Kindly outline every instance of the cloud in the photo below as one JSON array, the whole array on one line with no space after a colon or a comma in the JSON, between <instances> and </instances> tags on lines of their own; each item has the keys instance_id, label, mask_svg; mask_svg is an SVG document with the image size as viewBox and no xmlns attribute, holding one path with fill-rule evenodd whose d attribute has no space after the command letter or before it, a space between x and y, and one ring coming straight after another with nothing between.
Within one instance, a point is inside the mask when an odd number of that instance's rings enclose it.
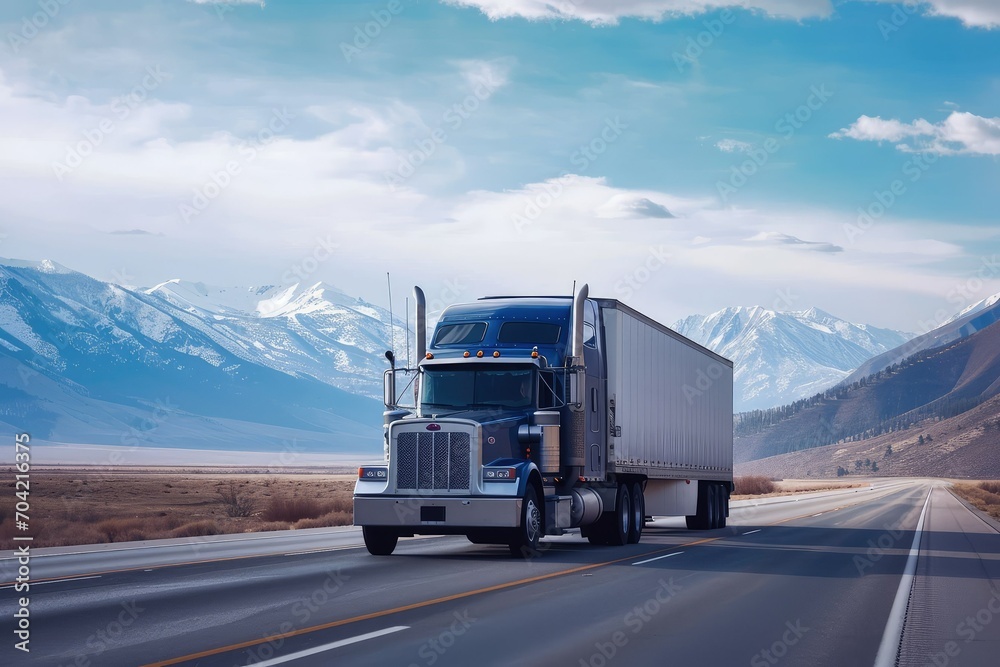
<instances>
[{"instance_id":1,"label":"cloud","mask_svg":"<svg viewBox=\"0 0 1000 667\"><path fill-rule=\"evenodd\" d=\"M533 20L547 20L551 19L578 20L595 25L613 25L623 18L634 18L658 21L676 17L695 15L727 7L758 11L772 17L796 20L829 16L833 10L832 2L828 0L566 0L554 2L550 0L442 0L445 4L477 8L493 20L518 17Z\"/></svg>"},{"instance_id":2,"label":"cloud","mask_svg":"<svg viewBox=\"0 0 1000 667\"><path fill-rule=\"evenodd\" d=\"M485 85L489 89L494 90L508 84L510 71L514 62L513 58L503 58L491 60L460 60L454 62L469 89L478 89Z\"/></svg>"},{"instance_id":3,"label":"cloud","mask_svg":"<svg viewBox=\"0 0 1000 667\"><path fill-rule=\"evenodd\" d=\"M720 151L731 153L738 152L747 153L753 148L753 144L733 139L724 139L717 142L715 145Z\"/></svg>"},{"instance_id":4,"label":"cloud","mask_svg":"<svg viewBox=\"0 0 1000 667\"><path fill-rule=\"evenodd\" d=\"M884 141L895 144L897 149L906 152L925 152L943 155L1000 155L1000 117L986 118L966 112L953 111L945 120L935 124L923 119L907 123L894 119L885 120L880 117L861 116L851 126L830 134L830 138L840 139L847 138L863 141Z\"/></svg>"},{"instance_id":5,"label":"cloud","mask_svg":"<svg viewBox=\"0 0 1000 667\"><path fill-rule=\"evenodd\" d=\"M114 235L147 235L152 236L161 235L163 234L155 234L146 230L140 229L133 229L129 230L114 230L107 233Z\"/></svg>"},{"instance_id":6,"label":"cloud","mask_svg":"<svg viewBox=\"0 0 1000 667\"><path fill-rule=\"evenodd\" d=\"M599 219L673 219L677 217L668 206L652 198L665 199L664 193L642 193L634 191L615 194L608 198L606 202L594 207L593 211ZM672 204L685 205L679 203L676 198L671 197Z\"/></svg>"},{"instance_id":7,"label":"cloud","mask_svg":"<svg viewBox=\"0 0 1000 667\"><path fill-rule=\"evenodd\" d=\"M928 0L927 4L931 6L927 9L928 15L958 18L966 27L972 27L992 29L1000 26L1000 4L994 0Z\"/></svg>"},{"instance_id":8,"label":"cloud","mask_svg":"<svg viewBox=\"0 0 1000 667\"><path fill-rule=\"evenodd\" d=\"M843 247L827 242L818 242L806 241L794 236L782 233L770 231L771 232L761 232L746 240L750 242L766 245L774 245L779 246L788 245L798 247L810 251L826 253L839 253L844 251Z\"/></svg>"},{"instance_id":9,"label":"cloud","mask_svg":"<svg viewBox=\"0 0 1000 667\"><path fill-rule=\"evenodd\" d=\"M629 208L638 216L645 217L667 219L676 217L666 207L647 198L641 198L634 201Z\"/></svg>"}]
</instances>

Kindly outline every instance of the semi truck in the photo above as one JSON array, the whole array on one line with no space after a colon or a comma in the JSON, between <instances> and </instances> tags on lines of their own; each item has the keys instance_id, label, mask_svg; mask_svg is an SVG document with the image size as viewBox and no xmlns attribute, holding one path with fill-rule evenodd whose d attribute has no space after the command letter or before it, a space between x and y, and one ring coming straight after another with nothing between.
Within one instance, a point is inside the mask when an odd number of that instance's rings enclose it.
<instances>
[{"instance_id":1,"label":"semi truck","mask_svg":"<svg viewBox=\"0 0 1000 667\"><path fill-rule=\"evenodd\" d=\"M733 363L615 299L590 298L587 284L573 295L544 297L486 297L470 303L451 305L443 311L427 344L425 295L414 287L416 365L398 368L392 351L385 353L390 365L384 376L384 462L360 467L354 494L354 525L361 526L366 547L372 555L391 555L400 537L419 535L465 535L472 543L506 545L514 556L537 554L541 537L577 530L593 544L620 545L639 542L648 517L684 515L689 529L706 530L725 527L733 484Z\"/></svg>"}]
</instances>

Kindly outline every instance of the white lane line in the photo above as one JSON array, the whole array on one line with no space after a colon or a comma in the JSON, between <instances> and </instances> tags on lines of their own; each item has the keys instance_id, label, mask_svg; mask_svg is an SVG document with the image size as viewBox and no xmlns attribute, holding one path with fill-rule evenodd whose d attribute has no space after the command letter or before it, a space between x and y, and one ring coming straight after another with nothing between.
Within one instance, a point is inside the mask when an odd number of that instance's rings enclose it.
<instances>
[{"instance_id":1,"label":"white lane line","mask_svg":"<svg viewBox=\"0 0 1000 667\"><path fill-rule=\"evenodd\" d=\"M761 532L761 529L756 529L746 532L745 532L741 535L748 535L756 533Z\"/></svg>"},{"instance_id":2,"label":"white lane line","mask_svg":"<svg viewBox=\"0 0 1000 667\"><path fill-rule=\"evenodd\" d=\"M344 646L383 636L404 630L409 628L409 626L396 626L384 629L327 644L284 656L277 657L266 661L255 663L256 667L268 667L288 662Z\"/></svg>"},{"instance_id":3,"label":"white lane line","mask_svg":"<svg viewBox=\"0 0 1000 667\"><path fill-rule=\"evenodd\" d=\"M343 547L321 548L304 551L292 552L284 554L284 556L291 556L312 554L351 549L358 548L354 546L341 546Z\"/></svg>"},{"instance_id":4,"label":"white lane line","mask_svg":"<svg viewBox=\"0 0 1000 667\"><path fill-rule=\"evenodd\" d=\"M98 555L115 552L152 549L178 549L196 546L204 548L241 542L292 538L293 536L285 534L289 531L271 531L279 534L258 534L251 537L233 537L229 535L219 535L217 539L171 544L153 544L130 546L125 546L117 548L96 549L68 552L37 554L31 554L34 559L59 556ZM1 557L0 562L7 560L16 560L17 556ZM334 532L330 534L346 533L350 531L343 530ZM352 546L363 546L362 542ZM327 533L319 535L326 537Z\"/></svg>"},{"instance_id":5,"label":"white lane line","mask_svg":"<svg viewBox=\"0 0 1000 667\"><path fill-rule=\"evenodd\" d=\"M826 512L822 512L812 515L812 518L818 517L823 515Z\"/></svg>"},{"instance_id":6,"label":"white lane line","mask_svg":"<svg viewBox=\"0 0 1000 667\"><path fill-rule=\"evenodd\" d=\"M897 655L902 637L904 621L915 572L925 517L934 486L929 491L920 515L906 565L887 622L881 642L875 658L874 667L895 667L897 660Z\"/></svg>"},{"instance_id":7,"label":"white lane line","mask_svg":"<svg viewBox=\"0 0 1000 667\"><path fill-rule=\"evenodd\" d=\"M659 560L667 558L674 556L679 555L684 552L675 552L669 554L649 559L633 563L632 565L640 565Z\"/></svg>"},{"instance_id":8,"label":"white lane line","mask_svg":"<svg viewBox=\"0 0 1000 667\"><path fill-rule=\"evenodd\" d=\"M101 575L94 575L92 576L88 576L65 579L60 579L48 581L29 582L31 587L49 584L61 583L101 578ZM0 590L14 588L17 584L0 587Z\"/></svg>"}]
</instances>

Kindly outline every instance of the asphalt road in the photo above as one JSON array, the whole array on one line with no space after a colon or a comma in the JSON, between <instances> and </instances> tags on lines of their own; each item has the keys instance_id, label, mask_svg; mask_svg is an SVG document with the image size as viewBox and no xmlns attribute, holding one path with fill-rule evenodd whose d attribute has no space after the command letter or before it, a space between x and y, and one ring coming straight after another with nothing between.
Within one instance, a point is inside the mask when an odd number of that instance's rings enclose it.
<instances>
[{"instance_id":1,"label":"asphalt road","mask_svg":"<svg viewBox=\"0 0 1000 667\"><path fill-rule=\"evenodd\" d=\"M402 539L393 557L368 556L354 528L97 549L45 550L31 560L30 655L14 651L13 620L18 594L0 582L0 664L33 665L405 665L751 665L893 665L997 665L1000 654L1000 542L996 529L957 501L940 482L913 480L798 499L743 504L732 512L729 529L688 532L676 518L650 523L639 545L594 548L576 535L547 539L539 558L509 559L506 548L477 546L457 537ZM4 582L12 580L13 562L0 560ZM917 527L922 528L918 551L911 552Z\"/></svg>"}]
</instances>

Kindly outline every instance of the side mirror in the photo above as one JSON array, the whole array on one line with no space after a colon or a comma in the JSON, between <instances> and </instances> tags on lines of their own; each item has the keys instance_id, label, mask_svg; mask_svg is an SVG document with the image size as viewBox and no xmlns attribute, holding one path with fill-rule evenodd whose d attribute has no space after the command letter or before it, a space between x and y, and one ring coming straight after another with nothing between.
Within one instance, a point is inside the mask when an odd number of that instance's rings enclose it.
<instances>
[{"instance_id":1,"label":"side mirror","mask_svg":"<svg viewBox=\"0 0 1000 667\"><path fill-rule=\"evenodd\" d=\"M395 369L394 368L384 372L384 404L389 409L393 409L396 405L397 396L396 395Z\"/></svg>"}]
</instances>

